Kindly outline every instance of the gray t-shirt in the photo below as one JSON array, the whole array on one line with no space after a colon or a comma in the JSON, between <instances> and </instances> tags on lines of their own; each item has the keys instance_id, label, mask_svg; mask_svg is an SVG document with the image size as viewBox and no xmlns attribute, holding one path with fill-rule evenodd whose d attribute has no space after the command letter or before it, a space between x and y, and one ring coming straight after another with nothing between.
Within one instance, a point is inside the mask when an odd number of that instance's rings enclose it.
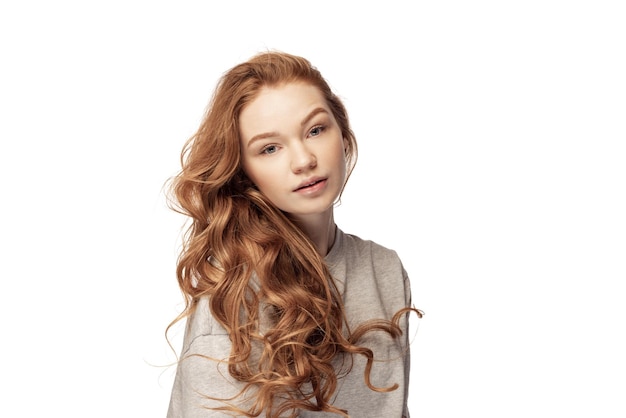
<instances>
[{"instance_id":1,"label":"gray t-shirt","mask_svg":"<svg viewBox=\"0 0 626 418\"><path fill-rule=\"evenodd\" d=\"M362 322L372 319L390 319L400 309L411 306L411 297L409 280L400 260L395 252L370 241L366 241L337 229L335 242L325 260L343 298L348 325L353 330ZM230 376L226 363L218 360L229 357L231 345L227 332L210 314L207 298L199 300L196 310L187 322L181 355L182 360L178 365L167 417L172 418L200 418L233 416L224 412L216 411L207 408L223 406L222 402L207 399L204 395L222 399L237 396L243 385ZM363 356L355 355L350 359L335 359L335 365L339 376L337 390L332 400L334 406L347 410L352 418L394 418L409 417L407 403L409 371L408 322L405 315L400 324L404 334L395 340L383 332L375 331L367 333L358 343L373 350L375 360L371 373L371 383L378 387L389 387L396 383L400 386L395 390L385 393L372 391L365 383L364 374L366 362ZM299 417L339 417L335 414L299 410ZM347 374L339 372L342 364L352 364L352 370ZM245 408L246 401L236 397L231 403ZM199 354L206 357L188 356L191 354Z\"/></svg>"}]
</instances>

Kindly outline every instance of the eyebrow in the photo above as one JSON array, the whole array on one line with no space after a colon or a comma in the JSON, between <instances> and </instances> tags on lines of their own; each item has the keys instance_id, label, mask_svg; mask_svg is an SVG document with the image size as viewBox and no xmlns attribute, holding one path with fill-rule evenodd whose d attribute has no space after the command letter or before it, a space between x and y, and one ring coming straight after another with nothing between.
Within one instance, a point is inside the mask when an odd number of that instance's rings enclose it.
<instances>
[{"instance_id":1,"label":"eyebrow","mask_svg":"<svg viewBox=\"0 0 626 418\"><path fill-rule=\"evenodd\" d=\"M279 132L271 131L273 132L268 132L255 135L247 142L247 147L250 147L252 143L256 141L268 138L279 136ZM301 122L301 126L305 126L315 116L320 113L328 113L328 111L321 107L317 107L310 112Z\"/></svg>"},{"instance_id":2,"label":"eyebrow","mask_svg":"<svg viewBox=\"0 0 626 418\"><path fill-rule=\"evenodd\" d=\"M314 109L313 109L301 123L301 125L302 127L308 123L313 117L320 113L328 113L327 110L321 107L319 107Z\"/></svg>"}]
</instances>

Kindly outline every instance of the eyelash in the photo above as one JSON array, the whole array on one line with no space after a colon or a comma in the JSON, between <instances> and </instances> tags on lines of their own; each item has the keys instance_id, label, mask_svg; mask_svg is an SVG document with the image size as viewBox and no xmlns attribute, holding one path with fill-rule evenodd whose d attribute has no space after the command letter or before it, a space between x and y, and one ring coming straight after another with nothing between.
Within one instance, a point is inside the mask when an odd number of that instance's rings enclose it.
<instances>
[{"instance_id":1,"label":"eyelash","mask_svg":"<svg viewBox=\"0 0 626 418\"><path fill-rule=\"evenodd\" d=\"M309 137L313 131L318 130L319 132L315 135L311 136L316 137L320 135L326 130L326 126L324 125L316 125L309 130L308 135ZM279 148L275 145L267 145L261 149L260 154L266 155L270 155L276 152L276 151L272 152L268 152L268 150L274 148Z\"/></svg>"},{"instance_id":2,"label":"eyelash","mask_svg":"<svg viewBox=\"0 0 626 418\"><path fill-rule=\"evenodd\" d=\"M313 130L319 130L319 133L316 135L312 135L314 136L318 136L325 131L326 127L327 126L321 125L317 125L315 126L309 130L309 136Z\"/></svg>"},{"instance_id":3,"label":"eyelash","mask_svg":"<svg viewBox=\"0 0 626 418\"><path fill-rule=\"evenodd\" d=\"M260 154L269 155L270 155L276 152L277 151L272 152L268 152L269 149L274 148L279 148L275 145L269 145L262 148Z\"/></svg>"}]
</instances>

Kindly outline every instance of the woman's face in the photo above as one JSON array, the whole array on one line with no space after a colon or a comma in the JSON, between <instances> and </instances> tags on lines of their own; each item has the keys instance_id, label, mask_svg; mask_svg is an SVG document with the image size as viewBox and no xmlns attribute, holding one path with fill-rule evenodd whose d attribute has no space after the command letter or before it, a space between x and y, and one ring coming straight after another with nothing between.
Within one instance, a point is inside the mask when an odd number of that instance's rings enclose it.
<instances>
[{"instance_id":1,"label":"woman's face","mask_svg":"<svg viewBox=\"0 0 626 418\"><path fill-rule=\"evenodd\" d=\"M305 82L292 82L270 87L263 87L255 99L243 108L239 120L243 169L261 192L278 208L296 217L318 214L331 210L344 185L346 178L345 142L339 126L319 89Z\"/></svg>"}]
</instances>

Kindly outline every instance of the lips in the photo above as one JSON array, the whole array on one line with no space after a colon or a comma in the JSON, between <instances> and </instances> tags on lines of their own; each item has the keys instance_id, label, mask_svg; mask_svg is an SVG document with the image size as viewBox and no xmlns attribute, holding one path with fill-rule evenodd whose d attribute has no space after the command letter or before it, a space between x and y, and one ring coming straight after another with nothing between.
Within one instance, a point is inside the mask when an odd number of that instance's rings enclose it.
<instances>
[{"instance_id":1,"label":"lips","mask_svg":"<svg viewBox=\"0 0 626 418\"><path fill-rule=\"evenodd\" d=\"M312 178L304 181L293 191L297 191L302 190L312 187L321 182L327 179L323 178Z\"/></svg>"}]
</instances>

